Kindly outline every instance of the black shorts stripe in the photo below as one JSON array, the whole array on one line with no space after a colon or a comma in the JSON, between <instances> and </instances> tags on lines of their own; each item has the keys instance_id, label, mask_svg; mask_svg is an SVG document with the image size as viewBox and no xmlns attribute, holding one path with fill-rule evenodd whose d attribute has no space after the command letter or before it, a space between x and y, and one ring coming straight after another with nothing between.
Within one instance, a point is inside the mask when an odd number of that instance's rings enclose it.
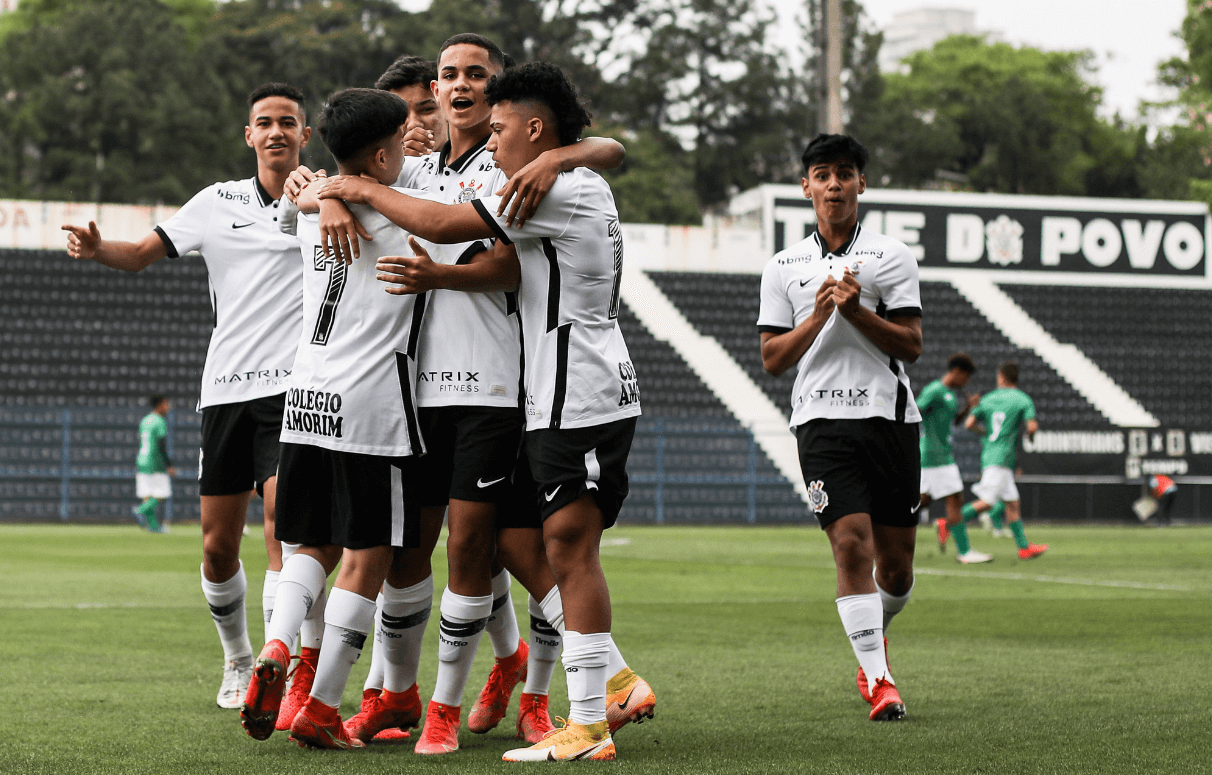
<instances>
[{"instance_id":1,"label":"black shorts stripe","mask_svg":"<svg viewBox=\"0 0 1212 775\"><path fill-rule=\"evenodd\" d=\"M468 638L483 631L487 623L487 618L465 623L457 623L451 622L444 617L440 617L440 631L449 637L460 638Z\"/></svg>"},{"instance_id":2,"label":"black shorts stripe","mask_svg":"<svg viewBox=\"0 0 1212 775\"><path fill-rule=\"evenodd\" d=\"M546 331L549 332L557 328L559 324L561 278L557 253L553 244L549 238L543 237L542 241L543 249L549 263L549 281L547 307Z\"/></svg>"},{"instance_id":3,"label":"black shorts stripe","mask_svg":"<svg viewBox=\"0 0 1212 775\"><path fill-rule=\"evenodd\" d=\"M397 352L396 357L397 373L400 386L400 392L406 419L407 433L411 451L415 454L420 454L422 448L419 430L413 390L410 379L408 362L410 356Z\"/></svg>"},{"instance_id":4,"label":"black shorts stripe","mask_svg":"<svg viewBox=\"0 0 1212 775\"><path fill-rule=\"evenodd\" d=\"M541 635L549 637L558 637L559 633L553 628L547 620L530 615L530 629L534 632Z\"/></svg>"},{"instance_id":5,"label":"black shorts stripe","mask_svg":"<svg viewBox=\"0 0 1212 775\"><path fill-rule=\"evenodd\" d=\"M561 428L563 407L566 399L567 387L570 331L572 324L571 322L559 327L557 335L556 370L553 401L551 411L551 421L549 427L553 429Z\"/></svg>"},{"instance_id":6,"label":"black shorts stripe","mask_svg":"<svg viewBox=\"0 0 1212 775\"><path fill-rule=\"evenodd\" d=\"M381 613L381 625L385 628L393 630L401 630L408 629L425 624L430 617L432 608L428 607L422 610L402 617L392 616L385 613Z\"/></svg>"}]
</instances>

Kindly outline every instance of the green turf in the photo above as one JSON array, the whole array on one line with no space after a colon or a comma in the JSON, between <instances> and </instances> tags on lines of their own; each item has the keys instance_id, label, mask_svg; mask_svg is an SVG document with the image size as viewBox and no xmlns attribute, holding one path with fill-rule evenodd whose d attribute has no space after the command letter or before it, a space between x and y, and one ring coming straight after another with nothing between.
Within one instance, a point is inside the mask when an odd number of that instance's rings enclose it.
<instances>
[{"instance_id":1,"label":"green turf","mask_svg":"<svg viewBox=\"0 0 1212 775\"><path fill-rule=\"evenodd\" d=\"M835 613L832 556L816 528L615 528L602 551L613 597L615 638L633 667L652 683L658 696L657 718L617 734L618 762L603 766L622 773L1172 773L1210 771L1209 698L1212 662L1212 528L1031 527L1029 538L1053 546L1040 560L1019 562L1010 542L973 530L973 544L997 557L991 565L964 567L938 553L931 531L921 531L913 602L890 628L891 661L910 716L894 724L871 724L854 685L855 662ZM222 655L199 588L200 533L186 525L163 537L128 527L7 525L0 535L0 773L117 774L495 772L573 765L512 765L500 762L515 715L486 737L461 733L462 752L439 758L417 757L406 744L339 754L299 750L280 733L262 744L243 735L234 712L214 707ZM261 541L245 541L254 641L260 637ZM434 684L436 627L430 627L420 680L424 697ZM463 705L469 707L491 664L485 641ZM356 705L369 656L356 665L345 699L347 712ZM568 705L558 671L551 706L561 715ZM525 628L525 592L515 586L514 600ZM437 587L442 588L445 565L436 561Z\"/></svg>"}]
</instances>

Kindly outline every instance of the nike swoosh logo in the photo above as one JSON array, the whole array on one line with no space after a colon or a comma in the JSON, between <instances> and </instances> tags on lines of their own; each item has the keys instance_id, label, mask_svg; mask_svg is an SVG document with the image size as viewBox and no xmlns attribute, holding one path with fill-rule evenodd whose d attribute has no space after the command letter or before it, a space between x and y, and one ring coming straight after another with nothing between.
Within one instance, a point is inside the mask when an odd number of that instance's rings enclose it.
<instances>
[{"instance_id":1,"label":"nike swoosh logo","mask_svg":"<svg viewBox=\"0 0 1212 775\"><path fill-rule=\"evenodd\" d=\"M502 477L488 482L484 482L481 478L477 480L477 487L481 488L485 488L497 483L503 481L505 477Z\"/></svg>"},{"instance_id":2,"label":"nike swoosh logo","mask_svg":"<svg viewBox=\"0 0 1212 775\"><path fill-rule=\"evenodd\" d=\"M800 281L800 287L804 287L806 285L810 282L812 282L809 280L804 280Z\"/></svg>"},{"instance_id":3,"label":"nike swoosh logo","mask_svg":"<svg viewBox=\"0 0 1212 775\"><path fill-rule=\"evenodd\" d=\"M561 489L562 485L558 485L554 490L549 493L545 493L545 498L547 502L551 502L554 498L560 489Z\"/></svg>"},{"instance_id":4,"label":"nike swoosh logo","mask_svg":"<svg viewBox=\"0 0 1212 775\"><path fill-rule=\"evenodd\" d=\"M627 697L617 703L619 710L626 710L626 706L630 699L636 688L633 686L632 690L628 693Z\"/></svg>"},{"instance_id":5,"label":"nike swoosh logo","mask_svg":"<svg viewBox=\"0 0 1212 775\"><path fill-rule=\"evenodd\" d=\"M254 222L243 224L239 224L233 223L232 228L234 229L238 229L253 225Z\"/></svg>"}]
</instances>

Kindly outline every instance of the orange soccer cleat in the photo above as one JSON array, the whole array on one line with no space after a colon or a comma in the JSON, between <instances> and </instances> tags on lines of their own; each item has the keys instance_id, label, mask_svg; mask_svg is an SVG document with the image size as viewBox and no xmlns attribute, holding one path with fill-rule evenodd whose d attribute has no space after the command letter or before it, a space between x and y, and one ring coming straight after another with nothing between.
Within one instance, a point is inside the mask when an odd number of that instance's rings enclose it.
<instances>
[{"instance_id":1,"label":"orange soccer cleat","mask_svg":"<svg viewBox=\"0 0 1212 775\"><path fill-rule=\"evenodd\" d=\"M241 724L248 735L258 740L267 740L274 731L283 697L287 672L292 657L283 641L274 639L265 644L254 665L244 701L240 707Z\"/></svg>"},{"instance_id":2,"label":"orange soccer cleat","mask_svg":"<svg viewBox=\"0 0 1212 775\"><path fill-rule=\"evenodd\" d=\"M524 640L519 640L518 650L512 656L497 659L486 683L472 707L468 720L469 730L474 733L483 734L496 727L505 715L515 686L526 679L529 648Z\"/></svg>"},{"instance_id":3,"label":"orange soccer cleat","mask_svg":"<svg viewBox=\"0 0 1212 775\"><path fill-rule=\"evenodd\" d=\"M533 744L541 741L544 737L555 729L549 715L547 695L521 693L520 706L516 725L517 738Z\"/></svg>"},{"instance_id":4,"label":"orange soccer cleat","mask_svg":"<svg viewBox=\"0 0 1212 775\"><path fill-rule=\"evenodd\" d=\"M349 736L365 743L375 740L399 740L409 736L403 730L417 726L421 713L418 685L414 684L405 691L397 693L385 691L375 695L371 689L364 692L362 705L359 712L345 723L345 729Z\"/></svg>"}]
</instances>

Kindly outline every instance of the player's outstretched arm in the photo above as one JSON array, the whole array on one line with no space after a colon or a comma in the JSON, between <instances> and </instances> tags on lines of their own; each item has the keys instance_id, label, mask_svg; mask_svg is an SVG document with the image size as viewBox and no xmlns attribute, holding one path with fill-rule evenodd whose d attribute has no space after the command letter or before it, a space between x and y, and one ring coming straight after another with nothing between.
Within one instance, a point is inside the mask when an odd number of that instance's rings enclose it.
<instances>
[{"instance_id":1,"label":"player's outstretched arm","mask_svg":"<svg viewBox=\"0 0 1212 775\"><path fill-rule=\"evenodd\" d=\"M444 244L457 243L498 236L476 211L473 204L448 205L409 196L369 178L353 176L339 176L331 179L320 193L321 200L338 199L354 204L363 204L371 207L404 230L435 243Z\"/></svg>"},{"instance_id":2,"label":"player's outstretched arm","mask_svg":"<svg viewBox=\"0 0 1212 775\"><path fill-rule=\"evenodd\" d=\"M761 333L761 352L764 369L775 377L780 376L799 361L811 346L834 311L833 289L837 282L829 276L818 289L812 314L792 330L779 334L766 331Z\"/></svg>"},{"instance_id":3,"label":"player's outstretched arm","mask_svg":"<svg viewBox=\"0 0 1212 775\"><path fill-rule=\"evenodd\" d=\"M498 242L493 250L482 250L465 263L450 265L437 264L431 260L426 250L411 236L409 242L416 255L412 257L389 256L381 257L376 266L378 280L388 283L387 292L394 295L424 292L435 289L446 289L470 292L512 291L516 289L520 280L520 267L514 247Z\"/></svg>"},{"instance_id":4,"label":"player's outstretched arm","mask_svg":"<svg viewBox=\"0 0 1212 775\"><path fill-rule=\"evenodd\" d=\"M533 216L539 205L549 192L560 173L582 167L598 170L613 169L621 164L626 154L624 146L611 138L591 137L570 145L547 150L512 176L504 187L496 193L502 197L497 213L499 217L509 210L506 220L507 225L520 227Z\"/></svg>"},{"instance_id":5,"label":"player's outstretched arm","mask_svg":"<svg viewBox=\"0 0 1212 775\"><path fill-rule=\"evenodd\" d=\"M1026 431L1028 438L1033 440L1034 436L1039 431L1039 425L1036 419L1029 419L1026 424Z\"/></svg>"},{"instance_id":6,"label":"player's outstretched arm","mask_svg":"<svg viewBox=\"0 0 1212 775\"><path fill-rule=\"evenodd\" d=\"M833 296L838 312L883 352L906 363L915 363L922 353L923 343L921 329L921 318L917 315L897 315L885 319L860 304L861 286L847 266L842 278L833 289Z\"/></svg>"},{"instance_id":7,"label":"player's outstretched arm","mask_svg":"<svg viewBox=\"0 0 1212 775\"><path fill-rule=\"evenodd\" d=\"M95 222L90 221L87 229L70 225L63 225L61 229L69 232L67 251L70 256L76 259L96 261L108 267L125 271L136 272L167 256L167 247L156 232L151 233L137 243L121 241L103 240Z\"/></svg>"}]
</instances>

